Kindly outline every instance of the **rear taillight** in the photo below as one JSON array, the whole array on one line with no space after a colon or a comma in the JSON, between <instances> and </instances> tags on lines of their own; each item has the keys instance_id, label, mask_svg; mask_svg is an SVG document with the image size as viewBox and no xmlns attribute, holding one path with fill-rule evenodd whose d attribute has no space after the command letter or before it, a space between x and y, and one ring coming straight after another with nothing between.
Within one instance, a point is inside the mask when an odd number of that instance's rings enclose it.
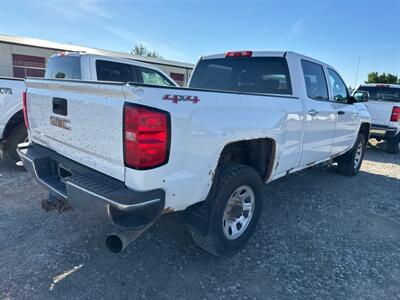
<instances>
[{"instance_id":1,"label":"rear taillight","mask_svg":"<svg viewBox=\"0 0 400 300\"><path fill-rule=\"evenodd\" d=\"M392 110L391 118L390 121L393 122L399 122L400 120L400 107L394 106Z\"/></svg>"},{"instance_id":2,"label":"rear taillight","mask_svg":"<svg viewBox=\"0 0 400 300\"><path fill-rule=\"evenodd\" d=\"M232 52L227 52L225 53L225 57L251 57L252 55L252 51L230 51Z\"/></svg>"},{"instance_id":3,"label":"rear taillight","mask_svg":"<svg viewBox=\"0 0 400 300\"><path fill-rule=\"evenodd\" d=\"M169 113L146 107L135 105L130 105L126 104L124 107L124 158L126 166L136 169L148 169L157 167L167 163L169 154L169 142L170 136Z\"/></svg>"},{"instance_id":4,"label":"rear taillight","mask_svg":"<svg viewBox=\"0 0 400 300\"><path fill-rule=\"evenodd\" d=\"M29 128L29 125L27 111L27 97L26 92L25 90L22 94L23 106L23 110L24 122L27 129Z\"/></svg>"}]
</instances>

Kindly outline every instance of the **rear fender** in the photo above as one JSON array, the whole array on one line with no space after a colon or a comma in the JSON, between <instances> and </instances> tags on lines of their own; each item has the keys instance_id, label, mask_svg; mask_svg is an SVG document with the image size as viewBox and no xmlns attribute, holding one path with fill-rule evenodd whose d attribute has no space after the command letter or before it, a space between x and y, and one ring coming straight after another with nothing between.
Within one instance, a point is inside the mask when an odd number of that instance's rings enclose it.
<instances>
[{"instance_id":1,"label":"rear fender","mask_svg":"<svg viewBox=\"0 0 400 300\"><path fill-rule=\"evenodd\" d=\"M190 136L187 142L189 155L188 159L195 170L193 171L198 174L207 174L207 184L200 192L201 199L205 199L209 192L223 149L228 145L240 141L247 141L264 138L268 138L275 141L275 153L279 153L279 145L283 144L285 140L285 132L287 116L286 112L282 111L275 111L272 115L270 110L261 108L231 108L227 109L207 109L196 111L193 115L191 121ZM268 114L268 118L264 117Z\"/></svg>"}]
</instances>

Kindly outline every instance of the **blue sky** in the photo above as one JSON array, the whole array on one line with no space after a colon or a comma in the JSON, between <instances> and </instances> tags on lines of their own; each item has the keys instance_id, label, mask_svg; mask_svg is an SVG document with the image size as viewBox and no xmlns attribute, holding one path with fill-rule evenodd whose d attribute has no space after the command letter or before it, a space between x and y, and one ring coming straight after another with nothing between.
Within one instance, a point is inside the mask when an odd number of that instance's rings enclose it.
<instances>
[{"instance_id":1,"label":"blue sky","mask_svg":"<svg viewBox=\"0 0 400 300\"><path fill-rule=\"evenodd\" d=\"M157 49L164 58L194 63L200 55L223 52L230 50L292 50L319 59L332 65L339 70L348 85L354 85L356 77L357 64L360 57L360 68L358 83L365 79L369 71L389 72L400 75L400 0L330 0L222 1L151 1L112 1L92 0L88 1L0 0L0 33L44 39L59 42L119 51L129 52L136 43L142 43L151 49Z\"/></svg>"}]
</instances>

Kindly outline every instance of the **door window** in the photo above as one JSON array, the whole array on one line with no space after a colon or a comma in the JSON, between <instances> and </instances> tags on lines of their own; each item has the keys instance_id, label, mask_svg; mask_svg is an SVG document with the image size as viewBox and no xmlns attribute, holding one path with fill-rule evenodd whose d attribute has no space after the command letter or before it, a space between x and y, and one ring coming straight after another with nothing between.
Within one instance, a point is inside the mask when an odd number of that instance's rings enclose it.
<instances>
[{"instance_id":1,"label":"door window","mask_svg":"<svg viewBox=\"0 0 400 300\"><path fill-rule=\"evenodd\" d=\"M333 100L336 102L343 103L347 103L348 99L348 92L347 88L345 84L339 75L334 71L330 69L328 69L329 79L331 85L333 96Z\"/></svg>"},{"instance_id":2,"label":"door window","mask_svg":"<svg viewBox=\"0 0 400 300\"><path fill-rule=\"evenodd\" d=\"M158 71L147 68L141 67L139 67L139 68L143 81L144 84L148 84L164 86L174 86L174 84Z\"/></svg>"},{"instance_id":3,"label":"door window","mask_svg":"<svg viewBox=\"0 0 400 300\"><path fill-rule=\"evenodd\" d=\"M319 100L329 100L327 85L322 65L305 60L301 61L302 66L305 83L307 92L307 96L312 99Z\"/></svg>"}]
</instances>

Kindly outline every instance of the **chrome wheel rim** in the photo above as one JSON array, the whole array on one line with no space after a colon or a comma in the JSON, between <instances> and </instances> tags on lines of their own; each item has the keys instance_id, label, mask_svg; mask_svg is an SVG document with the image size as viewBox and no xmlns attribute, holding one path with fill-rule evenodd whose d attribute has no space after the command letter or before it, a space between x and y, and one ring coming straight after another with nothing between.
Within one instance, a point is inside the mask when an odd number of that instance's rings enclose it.
<instances>
[{"instance_id":1,"label":"chrome wheel rim","mask_svg":"<svg viewBox=\"0 0 400 300\"><path fill-rule=\"evenodd\" d=\"M223 216L222 225L224 234L227 239L232 240L239 238L245 231L249 225L253 216L254 211L255 207L255 197L254 192L250 186L244 185L238 188L233 192L228 201L225 207Z\"/></svg>"},{"instance_id":2,"label":"chrome wheel rim","mask_svg":"<svg viewBox=\"0 0 400 300\"><path fill-rule=\"evenodd\" d=\"M363 144L361 143L357 146L354 160L354 168L358 168L359 164L360 166L363 150Z\"/></svg>"}]
</instances>

